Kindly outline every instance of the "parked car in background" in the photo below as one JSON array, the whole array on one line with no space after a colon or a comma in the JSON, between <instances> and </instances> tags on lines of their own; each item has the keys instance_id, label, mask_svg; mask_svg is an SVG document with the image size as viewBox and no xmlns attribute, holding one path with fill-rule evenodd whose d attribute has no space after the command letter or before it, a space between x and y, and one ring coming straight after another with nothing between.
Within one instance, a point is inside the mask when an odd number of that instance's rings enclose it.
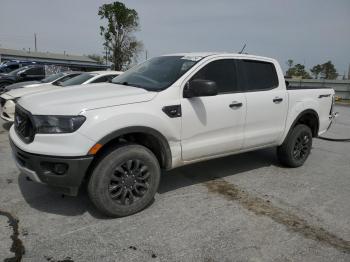
<instances>
[{"instance_id":1,"label":"parked car in background","mask_svg":"<svg viewBox=\"0 0 350 262\"><path fill-rule=\"evenodd\" d=\"M26 81L13 84L9 85L4 88L4 92L7 92L11 90L21 88L28 87L32 87L44 85L46 84L59 85L64 82L70 79L83 73L84 72L74 71L65 71L67 72L62 72L50 75L39 81Z\"/></svg>"},{"instance_id":2,"label":"parked car in background","mask_svg":"<svg viewBox=\"0 0 350 262\"><path fill-rule=\"evenodd\" d=\"M31 65L19 68L7 74L0 74L0 93L2 93L5 87L14 83L22 82L27 81L38 81L43 79L48 76L61 72L68 71L69 69L68 67L53 65L43 65L39 64L37 65Z\"/></svg>"},{"instance_id":3,"label":"parked car in background","mask_svg":"<svg viewBox=\"0 0 350 262\"><path fill-rule=\"evenodd\" d=\"M76 85L84 85L96 83L110 82L114 78L123 72L117 71L95 71L93 72L80 73L79 75L62 82L57 83L56 85L51 83L40 85L11 90L0 95L1 114L0 117L6 121L12 122L14 121L15 105L18 99L26 95L37 93L45 91L49 91L54 89Z\"/></svg>"},{"instance_id":4,"label":"parked car in background","mask_svg":"<svg viewBox=\"0 0 350 262\"><path fill-rule=\"evenodd\" d=\"M16 69L7 74L1 74L0 77L0 92L7 86L14 83L19 82L27 81L40 80L46 77L44 67L43 65L29 65L31 66L27 66Z\"/></svg>"},{"instance_id":5,"label":"parked car in background","mask_svg":"<svg viewBox=\"0 0 350 262\"><path fill-rule=\"evenodd\" d=\"M80 75L62 83L61 86L82 85L93 83L98 83L109 82L114 78L119 75L123 73L124 72L118 71L95 71L91 72L87 72Z\"/></svg>"},{"instance_id":6,"label":"parked car in background","mask_svg":"<svg viewBox=\"0 0 350 262\"><path fill-rule=\"evenodd\" d=\"M19 68L29 65L33 65L37 62L27 61L11 60L9 61L5 61L0 64L0 73L8 73Z\"/></svg>"}]
</instances>

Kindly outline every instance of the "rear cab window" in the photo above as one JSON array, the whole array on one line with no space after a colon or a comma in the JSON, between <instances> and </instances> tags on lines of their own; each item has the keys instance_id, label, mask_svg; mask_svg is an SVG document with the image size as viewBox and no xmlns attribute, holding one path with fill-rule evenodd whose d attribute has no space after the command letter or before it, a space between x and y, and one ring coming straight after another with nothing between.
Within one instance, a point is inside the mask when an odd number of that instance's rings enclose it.
<instances>
[{"instance_id":1,"label":"rear cab window","mask_svg":"<svg viewBox=\"0 0 350 262\"><path fill-rule=\"evenodd\" d=\"M273 63L269 62L262 61L256 60L241 60L239 64L241 68L241 74L243 74L244 85L246 91L259 91L270 90L278 87L279 83L277 74L276 69Z\"/></svg>"}]
</instances>

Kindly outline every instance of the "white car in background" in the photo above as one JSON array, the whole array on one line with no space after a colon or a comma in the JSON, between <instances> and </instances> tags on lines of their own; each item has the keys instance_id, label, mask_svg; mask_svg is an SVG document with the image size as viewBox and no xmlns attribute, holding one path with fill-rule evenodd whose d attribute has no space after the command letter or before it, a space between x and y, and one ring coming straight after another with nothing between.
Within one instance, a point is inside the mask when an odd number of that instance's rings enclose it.
<instances>
[{"instance_id":1,"label":"white car in background","mask_svg":"<svg viewBox=\"0 0 350 262\"><path fill-rule=\"evenodd\" d=\"M38 86L50 84L55 85L57 86L66 81L83 73L84 72L76 71L64 71L66 72L61 72L50 75L41 80L37 81L28 81L20 82L9 85L4 88L4 92L2 93L8 92L8 91L21 88Z\"/></svg>"},{"instance_id":2,"label":"white car in background","mask_svg":"<svg viewBox=\"0 0 350 262\"><path fill-rule=\"evenodd\" d=\"M84 85L88 84L97 83L110 82L114 78L123 73L119 71L94 71L92 72L86 72L62 82L58 85L51 84L47 84L22 88L14 89L2 94L0 97L0 104L2 108L1 113L1 118L6 121L10 122L14 122L15 106L17 100L26 95L52 90L75 85Z\"/></svg>"}]
</instances>

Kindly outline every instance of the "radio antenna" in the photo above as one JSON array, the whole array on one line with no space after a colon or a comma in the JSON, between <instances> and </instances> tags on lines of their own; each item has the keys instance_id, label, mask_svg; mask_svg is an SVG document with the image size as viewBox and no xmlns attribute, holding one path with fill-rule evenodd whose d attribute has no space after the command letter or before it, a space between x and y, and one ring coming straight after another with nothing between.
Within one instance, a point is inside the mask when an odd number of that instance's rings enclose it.
<instances>
[{"instance_id":1,"label":"radio antenna","mask_svg":"<svg viewBox=\"0 0 350 262\"><path fill-rule=\"evenodd\" d=\"M240 52L238 53L241 54L242 54L246 46L246 44L244 44L244 45Z\"/></svg>"}]
</instances>

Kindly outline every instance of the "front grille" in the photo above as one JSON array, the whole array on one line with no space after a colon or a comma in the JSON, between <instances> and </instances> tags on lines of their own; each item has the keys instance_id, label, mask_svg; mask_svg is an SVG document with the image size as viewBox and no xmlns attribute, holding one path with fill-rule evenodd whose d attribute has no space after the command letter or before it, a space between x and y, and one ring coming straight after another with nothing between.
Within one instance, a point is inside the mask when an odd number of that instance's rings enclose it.
<instances>
[{"instance_id":1,"label":"front grille","mask_svg":"<svg viewBox=\"0 0 350 262\"><path fill-rule=\"evenodd\" d=\"M2 108L6 102L6 100L5 99L0 97L0 104Z\"/></svg>"},{"instance_id":2,"label":"front grille","mask_svg":"<svg viewBox=\"0 0 350 262\"><path fill-rule=\"evenodd\" d=\"M30 113L25 110L19 106L17 105L16 104L15 113L15 119L14 124L15 130L18 135L25 143L29 143L33 141L35 135L35 131L31 117Z\"/></svg>"}]
</instances>

